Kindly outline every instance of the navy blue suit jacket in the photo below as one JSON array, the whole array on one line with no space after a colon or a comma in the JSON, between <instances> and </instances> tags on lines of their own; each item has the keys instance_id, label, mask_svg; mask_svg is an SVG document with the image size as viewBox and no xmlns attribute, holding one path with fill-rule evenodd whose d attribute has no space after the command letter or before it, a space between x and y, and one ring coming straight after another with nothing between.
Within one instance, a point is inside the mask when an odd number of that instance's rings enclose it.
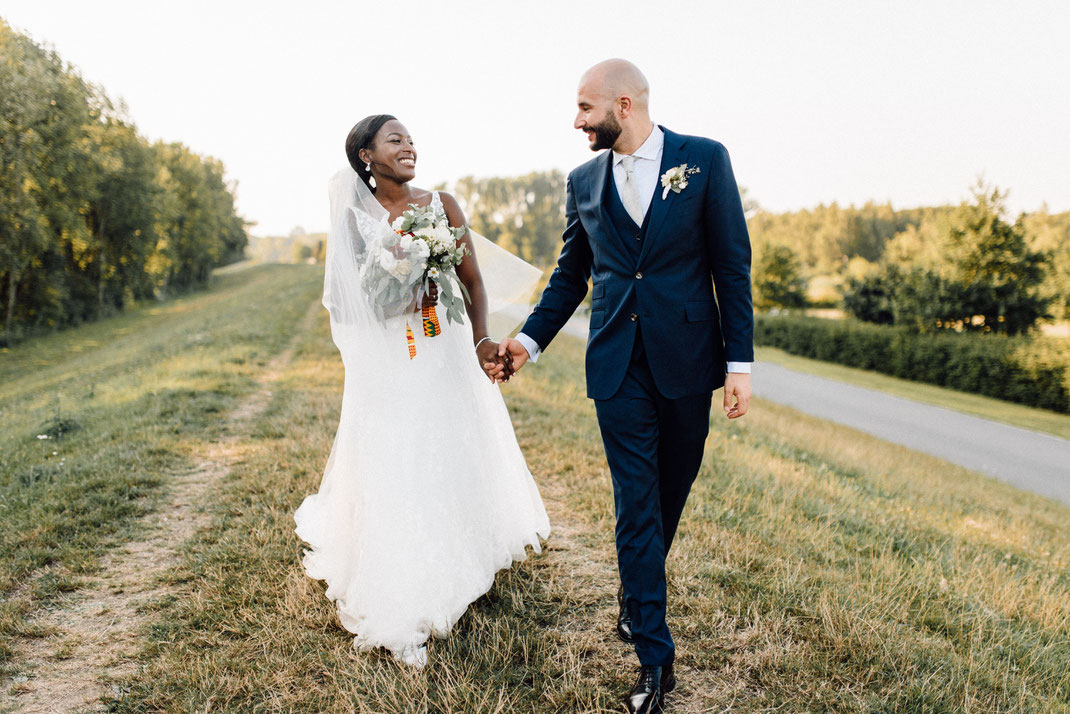
<instances>
[{"instance_id":1,"label":"navy blue suit jacket","mask_svg":"<svg viewBox=\"0 0 1070 714\"><path fill-rule=\"evenodd\" d=\"M635 238L618 234L602 203L610 175L611 150L572 170L566 184L566 224L559 261L536 307L521 330L545 350L585 297L592 276L592 307L586 358L587 397L598 400L612 398L624 379L638 328L656 386L665 397L674 399L713 391L723 385L727 361L753 362L753 317L750 276L750 242L740 198L727 151L721 143L705 138L677 134L664 128L664 145L661 172L682 164L701 169L680 193L670 192L663 200L660 182L653 197L646 234L639 252L625 242Z\"/></svg>"}]
</instances>

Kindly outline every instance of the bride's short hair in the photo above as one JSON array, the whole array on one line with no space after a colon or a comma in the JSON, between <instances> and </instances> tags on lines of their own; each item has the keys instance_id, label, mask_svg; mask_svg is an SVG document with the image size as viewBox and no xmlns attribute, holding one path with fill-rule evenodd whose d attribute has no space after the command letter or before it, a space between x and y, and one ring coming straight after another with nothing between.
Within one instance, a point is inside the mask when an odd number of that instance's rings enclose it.
<instances>
[{"instance_id":1,"label":"bride's short hair","mask_svg":"<svg viewBox=\"0 0 1070 714\"><path fill-rule=\"evenodd\" d=\"M352 128L347 137L345 144L346 155L352 167L374 193L374 188L371 184L371 171L365 168L365 163L359 159L359 152L363 149L368 149L372 148L375 136L385 123L397 118L387 114L379 114L365 117Z\"/></svg>"}]
</instances>

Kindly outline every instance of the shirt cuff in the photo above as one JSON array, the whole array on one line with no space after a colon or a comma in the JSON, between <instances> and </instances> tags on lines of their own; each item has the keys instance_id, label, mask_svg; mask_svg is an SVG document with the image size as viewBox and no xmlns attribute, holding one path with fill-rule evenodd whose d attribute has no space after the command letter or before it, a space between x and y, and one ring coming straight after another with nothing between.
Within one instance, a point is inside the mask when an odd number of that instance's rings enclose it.
<instances>
[{"instance_id":1,"label":"shirt cuff","mask_svg":"<svg viewBox=\"0 0 1070 714\"><path fill-rule=\"evenodd\" d=\"M750 374L752 362L728 362L726 368L726 372L731 373L743 373Z\"/></svg>"},{"instance_id":2,"label":"shirt cuff","mask_svg":"<svg viewBox=\"0 0 1070 714\"><path fill-rule=\"evenodd\" d=\"M537 362L539 356L542 350L534 340L522 332L517 335L515 339L521 343L527 351L529 355L529 360L533 363Z\"/></svg>"}]
</instances>

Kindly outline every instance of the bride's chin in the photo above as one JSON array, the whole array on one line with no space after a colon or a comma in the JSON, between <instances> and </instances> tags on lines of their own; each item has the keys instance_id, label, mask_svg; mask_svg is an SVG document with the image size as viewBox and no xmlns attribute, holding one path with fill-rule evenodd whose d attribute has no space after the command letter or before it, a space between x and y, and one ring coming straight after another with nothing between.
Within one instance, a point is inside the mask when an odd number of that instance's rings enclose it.
<instances>
[{"instance_id":1,"label":"bride's chin","mask_svg":"<svg viewBox=\"0 0 1070 714\"><path fill-rule=\"evenodd\" d=\"M414 171L406 173L395 172L394 175L389 177L390 180L399 184L404 184L412 181L415 177L415 172Z\"/></svg>"}]
</instances>

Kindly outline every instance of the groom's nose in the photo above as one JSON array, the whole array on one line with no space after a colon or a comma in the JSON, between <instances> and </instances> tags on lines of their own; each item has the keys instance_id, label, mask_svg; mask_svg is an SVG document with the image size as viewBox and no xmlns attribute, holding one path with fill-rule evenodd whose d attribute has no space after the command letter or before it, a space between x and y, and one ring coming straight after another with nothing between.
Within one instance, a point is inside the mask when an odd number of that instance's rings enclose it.
<instances>
[{"instance_id":1,"label":"groom's nose","mask_svg":"<svg viewBox=\"0 0 1070 714\"><path fill-rule=\"evenodd\" d=\"M583 129L586 123L583 117L583 111L578 112L574 121L574 128L579 129Z\"/></svg>"}]
</instances>

